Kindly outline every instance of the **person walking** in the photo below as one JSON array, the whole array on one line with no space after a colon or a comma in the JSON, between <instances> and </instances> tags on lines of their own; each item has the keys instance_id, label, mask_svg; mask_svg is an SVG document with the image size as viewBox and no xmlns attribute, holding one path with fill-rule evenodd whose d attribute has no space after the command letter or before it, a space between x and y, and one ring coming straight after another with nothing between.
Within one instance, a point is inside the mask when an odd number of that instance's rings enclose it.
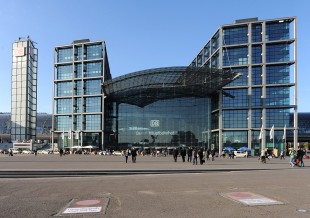
<instances>
[{"instance_id":1,"label":"person walking","mask_svg":"<svg viewBox=\"0 0 310 218\"><path fill-rule=\"evenodd\" d=\"M127 164L129 153L129 149L126 149L125 154L124 153L125 156L125 160Z\"/></svg>"},{"instance_id":2,"label":"person walking","mask_svg":"<svg viewBox=\"0 0 310 218\"><path fill-rule=\"evenodd\" d=\"M136 163L136 159L137 153L136 149L132 149L131 153L132 157L132 162L135 163Z\"/></svg>"},{"instance_id":3,"label":"person walking","mask_svg":"<svg viewBox=\"0 0 310 218\"><path fill-rule=\"evenodd\" d=\"M9 156L13 156L13 150L11 149L9 149Z\"/></svg>"},{"instance_id":4,"label":"person walking","mask_svg":"<svg viewBox=\"0 0 310 218\"><path fill-rule=\"evenodd\" d=\"M203 150L201 149L199 149L198 154L200 162L200 165L203 165Z\"/></svg>"},{"instance_id":5,"label":"person walking","mask_svg":"<svg viewBox=\"0 0 310 218\"><path fill-rule=\"evenodd\" d=\"M289 153L290 159L290 166L293 167L295 166L295 159L296 151L292 148Z\"/></svg>"},{"instance_id":6,"label":"person walking","mask_svg":"<svg viewBox=\"0 0 310 218\"><path fill-rule=\"evenodd\" d=\"M185 162L186 152L185 148L182 148L181 153L182 161Z\"/></svg>"},{"instance_id":7,"label":"person walking","mask_svg":"<svg viewBox=\"0 0 310 218\"><path fill-rule=\"evenodd\" d=\"M212 161L216 160L215 159L215 149L212 149L211 151Z\"/></svg>"},{"instance_id":8,"label":"person walking","mask_svg":"<svg viewBox=\"0 0 310 218\"><path fill-rule=\"evenodd\" d=\"M304 153L304 152L300 147L297 152L297 157L296 157L299 161L298 160L299 164L299 167L303 167L304 165L303 159Z\"/></svg>"},{"instance_id":9,"label":"person walking","mask_svg":"<svg viewBox=\"0 0 310 218\"><path fill-rule=\"evenodd\" d=\"M176 148L174 148L173 153L174 162L177 162L178 153L178 149Z\"/></svg>"},{"instance_id":10,"label":"person walking","mask_svg":"<svg viewBox=\"0 0 310 218\"><path fill-rule=\"evenodd\" d=\"M60 157L62 157L63 153L63 149L61 148L59 151Z\"/></svg>"},{"instance_id":11,"label":"person walking","mask_svg":"<svg viewBox=\"0 0 310 218\"><path fill-rule=\"evenodd\" d=\"M285 152L283 149L280 154L280 158L281 160L284 159L285 161L285 154L284 156Z\"/></svg>"},{"instance_id":12,"label":"person walking","mask_svg":"<svg viewBox=\"0 0 310 218\"><path fill-rule=\"evenodd\" d=\"M210 151L211 150L207 149L206 156L206 160L209 161L210 159Z\"/></svg>"},{"instance_id":13,"label":"person walking","mask_svg":"<svg viewBox=\"0 0 310 218\"><path fill-rule=\"evenodd\" d=\"M193 165L197 164L195 165L197 165L198 152L197 148L195 148L193 154Z\"/></svg>"},{"instance_id":14,"label":"person walking","mask_svg":"<svg viewBox=\"0 0 310 218\"><path fill-rule=\"evenodd\" d=\"M187 160L188 162L192 162L193 149L190 147L187 152L188 159Z\"/></svg>"}]
</instances>

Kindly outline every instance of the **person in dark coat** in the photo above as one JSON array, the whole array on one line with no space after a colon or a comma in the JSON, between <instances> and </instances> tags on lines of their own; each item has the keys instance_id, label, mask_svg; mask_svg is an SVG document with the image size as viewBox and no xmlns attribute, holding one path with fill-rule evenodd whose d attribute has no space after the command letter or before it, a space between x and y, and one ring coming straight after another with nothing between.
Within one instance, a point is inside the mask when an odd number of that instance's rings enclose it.
<instances>
[{"instance_id":1,"label":"person in dark coat","mask_svg":"<svg viewBox=\"0 0 310 218\"><path fill-rule=\"evenodd\" d=\"M61 149L59 150L60 158L63 154L63 149Z\"/></svg>"},{"instance_id":2,"label":"person in dark coat","mask_svg":"<svg viewBox=\"0 0 310 218\"><path fill-rule=\"evenodd\" d=\"M181 151L181 153L182 161L185 162L186 152L185 148L184 147Z\"/></svg>"},{"instance_id":3,"label":"person in dark coat","mask_svg":"<svg viewBox=\"0 0 310 218\"><path fill-rule=\"evenodd\" d=\"M176 147L173 152L173 157L175 162L177 162L178 150Z\"/></svg>"},{"instance_id":4,"label":"person in dark coat","mask_svg":"<svg viewBox=\"0 0 310 218\"><path fill-rule=\"evenodd\" d=\"M136 149L132 149L131 154L132 158L132 162L135 163L136 163L136 159L137 153Z\"/></svg>"},{"instance_id":5,"label":"person in dark coat","mask_svg":"<svg viewBox=\"0 0 310 218\"><path fill-rule=\"evenodd\" d=\"M192 162L192 157L193 149L190 147L187 152L188 159L187 160L188 162Z\"/></svg>"},{"instance_id":6,"label":"person in dark coat","mask_svg":"<svg viewBox=\"0 0 310 218\"><path fill-rule=\"evenodd\" d=\"M200 162L200 165L204 164L203 163L203 150L201 149L199 149L198 154Z\"/></svg>"}]
</instances>

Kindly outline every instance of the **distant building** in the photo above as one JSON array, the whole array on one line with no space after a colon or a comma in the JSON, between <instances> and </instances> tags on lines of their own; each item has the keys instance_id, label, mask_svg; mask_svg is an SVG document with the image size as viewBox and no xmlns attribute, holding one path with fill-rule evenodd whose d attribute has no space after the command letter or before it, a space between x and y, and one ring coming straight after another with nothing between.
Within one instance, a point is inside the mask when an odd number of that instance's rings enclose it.
<instances>
[{"instance_id":1,"label":"distant building","mask_svg":"<svg viewBox=\"0 0 310 218\"><path fill-rule=\"evenodd\" d=\"M38 52L34 42L28 37L24 39L20 38L13 43L12 62L12 76L11 85L12 89L11 104L11 141L24 140L28 140L32 139L35 140L36 134L36 127L37 105L37 94Z\"/></svg>"},{"instance_id":2,"label":"distant building","mask_svg":"<svg viewBox=\"0 0 310 218\"><path fill-rule=\"evenodd\" d=\"M36 132L36 140L48 140L50 143L51 141L52 119L52 114L42 113L37 113ZM11 114L9 113L0 113L0 143L6 142L10 142L11 140Z\"/></svg>"}]
</instances>

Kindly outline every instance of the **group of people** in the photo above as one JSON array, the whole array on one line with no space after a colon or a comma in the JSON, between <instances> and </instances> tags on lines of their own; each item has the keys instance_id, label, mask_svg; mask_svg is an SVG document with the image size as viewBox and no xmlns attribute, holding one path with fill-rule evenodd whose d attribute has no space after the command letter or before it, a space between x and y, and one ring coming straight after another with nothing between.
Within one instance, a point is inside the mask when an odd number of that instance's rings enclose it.
<instances>
[{"instance_id":1,"label":"group of people","mask_svg":"<svg viewBox=\"0 0 310 218\"><path fill-rule=\"evenodd\" d=\"M214 161L215 159L215 151L214 149L205 151L201 148L191 148L187 149L183 148L181 149L175 148L173 151L173 157L175 162L177 162L177 159L180 154L181 157L183 162L185 162L186 156L187 154L187 162L193 163L193 165L197 165L198 163L198 159L199 157L199 162L201 166L206 160L210 160L210 154L211 156L211 160Z\"/></svg>"},{"instance_id":2,"label":"group of people","mask_svg":"<svg viewBox=\"0 0 310 218\"><path fill-rule=\"evenodd\" d=\"M126 164L128 161L128 157L131 156L132 158L132 162L135 163L136 163L137 151L136 149L127 149L124 153Z\"/></svg>"},{"instance_id":3,"label":"group of people","mask_svg":"<svg viewBox=\"0 0 310 218\"><path fill-rule=\"evenodd\" d=\"M297 151L293 149L292 148L289 152L290 160L290 166L293 167L295 166L304 167L303 156L305 155L305 151L303 149L299 148L298 149Z\"/></svg>"}]
</instances>

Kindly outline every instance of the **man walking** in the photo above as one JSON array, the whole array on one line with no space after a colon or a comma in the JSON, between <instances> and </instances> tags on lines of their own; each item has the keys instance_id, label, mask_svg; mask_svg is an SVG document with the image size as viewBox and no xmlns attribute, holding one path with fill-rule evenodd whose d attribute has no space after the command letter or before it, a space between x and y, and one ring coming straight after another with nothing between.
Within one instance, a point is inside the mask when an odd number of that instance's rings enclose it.
<instances>
[{"instance_id":1,"label":"man walking","mask_svg":"<svg viewBox=\"0 0 310 218\"><path fill-rule=\"evenodd\" d=\"M187 152L188 157L187 161L190 162L192 162L192 155L193 149L190 147Z\"/></svg>"}]
</instances>

